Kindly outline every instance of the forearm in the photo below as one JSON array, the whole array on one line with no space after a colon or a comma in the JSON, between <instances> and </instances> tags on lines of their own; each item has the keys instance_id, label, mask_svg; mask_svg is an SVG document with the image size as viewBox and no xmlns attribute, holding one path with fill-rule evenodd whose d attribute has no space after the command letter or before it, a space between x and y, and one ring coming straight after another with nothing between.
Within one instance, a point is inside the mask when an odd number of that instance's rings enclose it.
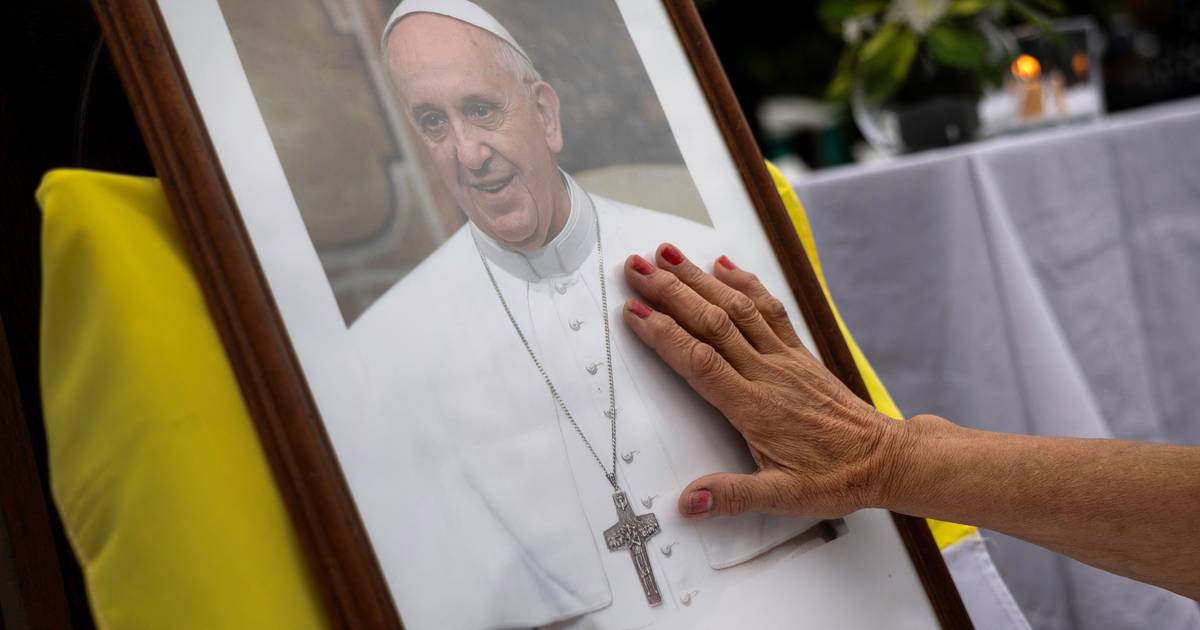
<instances>
[{"instance_id":1,"label":"forearm","mask_svg":"<svg viewBox=\"0 0 1200 630\"><path fill-rule=\"evenodd\" d=\"M880 504L896 512L971 524L1018 537L1114 573L1149 582L1193 598L1200 598L1200 447L1104 440L1037 437L969 430L931 416L918 416L907 422L899 433Z\"/></svg>"}]
</instances>

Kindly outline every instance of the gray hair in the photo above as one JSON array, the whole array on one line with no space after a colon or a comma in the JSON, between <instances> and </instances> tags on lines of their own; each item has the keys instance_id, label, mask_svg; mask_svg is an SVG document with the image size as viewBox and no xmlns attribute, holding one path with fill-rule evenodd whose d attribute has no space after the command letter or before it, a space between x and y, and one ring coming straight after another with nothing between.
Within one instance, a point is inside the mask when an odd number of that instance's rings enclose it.
<instances>
[{"instance_id":1,"label":"gray hair","mask_svg":"<svg viewBox=\"0 0 1200 630\"><path fill-rule=\"evenodd\" d=\"M531 92L530 88L533 84L543 80L540 74L529 59L522 53L494 34L484 30L490 36L488 40L492 44L494 54L501 63L522 85L526 90ZM394 24L383 40L384 45L382 51L384 68L389 68L389 61L387 43L394 31ZM391 76L391 72L386 72L389 82L393 83L393 88L397 88Z\"/></svg>"},{"instance_id":2,"label":"gray hair","mask_svg":"<svg viewBox=\"0 0 1200 630\"><path fill-rule=\"evenodd\" d=\"M542 81L542 77L530 60L502 39L493 35L492 40L494 44L496 54L506 68L522 83L527 87L537 82Z\"/></svg>"}]
</instances>

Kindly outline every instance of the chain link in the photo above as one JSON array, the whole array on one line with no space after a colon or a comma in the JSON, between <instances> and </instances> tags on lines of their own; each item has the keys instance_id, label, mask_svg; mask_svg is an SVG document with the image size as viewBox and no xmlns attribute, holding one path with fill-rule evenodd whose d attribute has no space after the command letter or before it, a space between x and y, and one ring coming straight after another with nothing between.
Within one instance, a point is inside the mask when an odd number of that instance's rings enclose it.
<instances>
[{"instance_id":1,"label":"chain link","mask_svg":"<svg viewBox=\"0 0 1200 630\"><path fill-rule=\"evenodd\" d=\"M610 420L612 456L612 472L607 468L567 406L516 320L498 285L490 265L482 251L479 252L482 263L504 311L538 371L543 378L552 396L604 473L614 490L620 491L616 478L617 466L617 412L611 348L611 333L608 310L605 265L598 213L589 194L588 201L592 205L595 218L604 336L611 416L606 415Z\"/></svg>"}]
</instances>

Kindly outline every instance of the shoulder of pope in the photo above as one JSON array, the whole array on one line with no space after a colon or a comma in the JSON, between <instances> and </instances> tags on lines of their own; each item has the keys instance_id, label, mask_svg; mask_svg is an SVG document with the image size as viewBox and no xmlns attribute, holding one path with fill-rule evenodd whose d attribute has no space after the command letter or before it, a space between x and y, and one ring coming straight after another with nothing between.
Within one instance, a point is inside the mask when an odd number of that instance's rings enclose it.
<instances>
[{"instance_id":1,"label":"shoulder of pope","mask_svg":"<svg viewBox=\"0 0 1200 630\"><path fill-rule=\"evenodd\" d=\"M390 288L350 326L351 337L370 346L373 339L394 337L397 325L439 324L450 305L458 306L465 317L476 317L492 303L496 301L480 260L469 222L459 228L452 236L408 274ZM621 263L629 254L636 253L651 257L658 243L669 240L687 251L705 250L715 241L715 229L675 215L644 208L592 194L605 238L605 257L610 273L621 268ZM613 278L610 286L624 286L623 278ZM496 315L504 317L496 302Z\"/></svg>"}]
</instances>

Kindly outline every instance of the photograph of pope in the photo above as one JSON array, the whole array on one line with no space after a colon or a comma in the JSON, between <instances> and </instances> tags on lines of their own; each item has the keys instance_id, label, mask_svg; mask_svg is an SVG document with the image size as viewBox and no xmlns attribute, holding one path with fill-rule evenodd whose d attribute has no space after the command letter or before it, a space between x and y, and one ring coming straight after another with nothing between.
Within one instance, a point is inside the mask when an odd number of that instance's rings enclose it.
<instances>
[{"instance_id":1,"label":"photograph of pope","mask_svg":"<svg viewBox=\"0 0 1200 630\"><path fill-rule=\"evenodd\" d=\"M780 627L793 625L805 611L788 609L796 553L814 521L749 514L727 519L686 521L676 513L676 496L691 479L716 471L749 472L755 465L743 442L727 422L626 329L618 313L631 292L621 274L626 255L638 253L649 257L663 240L677 243L697 259L712 260L726 251L719 230L684 218L592 194L558 166L565 145L558 91L540 75L523 48L494 16L468 0L402 0L381 36L386 70L403 113L437 177L469 220L419 266L394 285L351 326L350 335L375 393L357 445L340 456L402 618L408 628L723 628L742 618L759 595L773 597L772 617ZM657 515L653 535L634 551L614 550L604 534L618 523L618 514ZM758 627L777 627L757 611ZM648 578L660 597L648 598ZM617 495L628 497L624 513Z\"/></svg>"}]
</instances>

